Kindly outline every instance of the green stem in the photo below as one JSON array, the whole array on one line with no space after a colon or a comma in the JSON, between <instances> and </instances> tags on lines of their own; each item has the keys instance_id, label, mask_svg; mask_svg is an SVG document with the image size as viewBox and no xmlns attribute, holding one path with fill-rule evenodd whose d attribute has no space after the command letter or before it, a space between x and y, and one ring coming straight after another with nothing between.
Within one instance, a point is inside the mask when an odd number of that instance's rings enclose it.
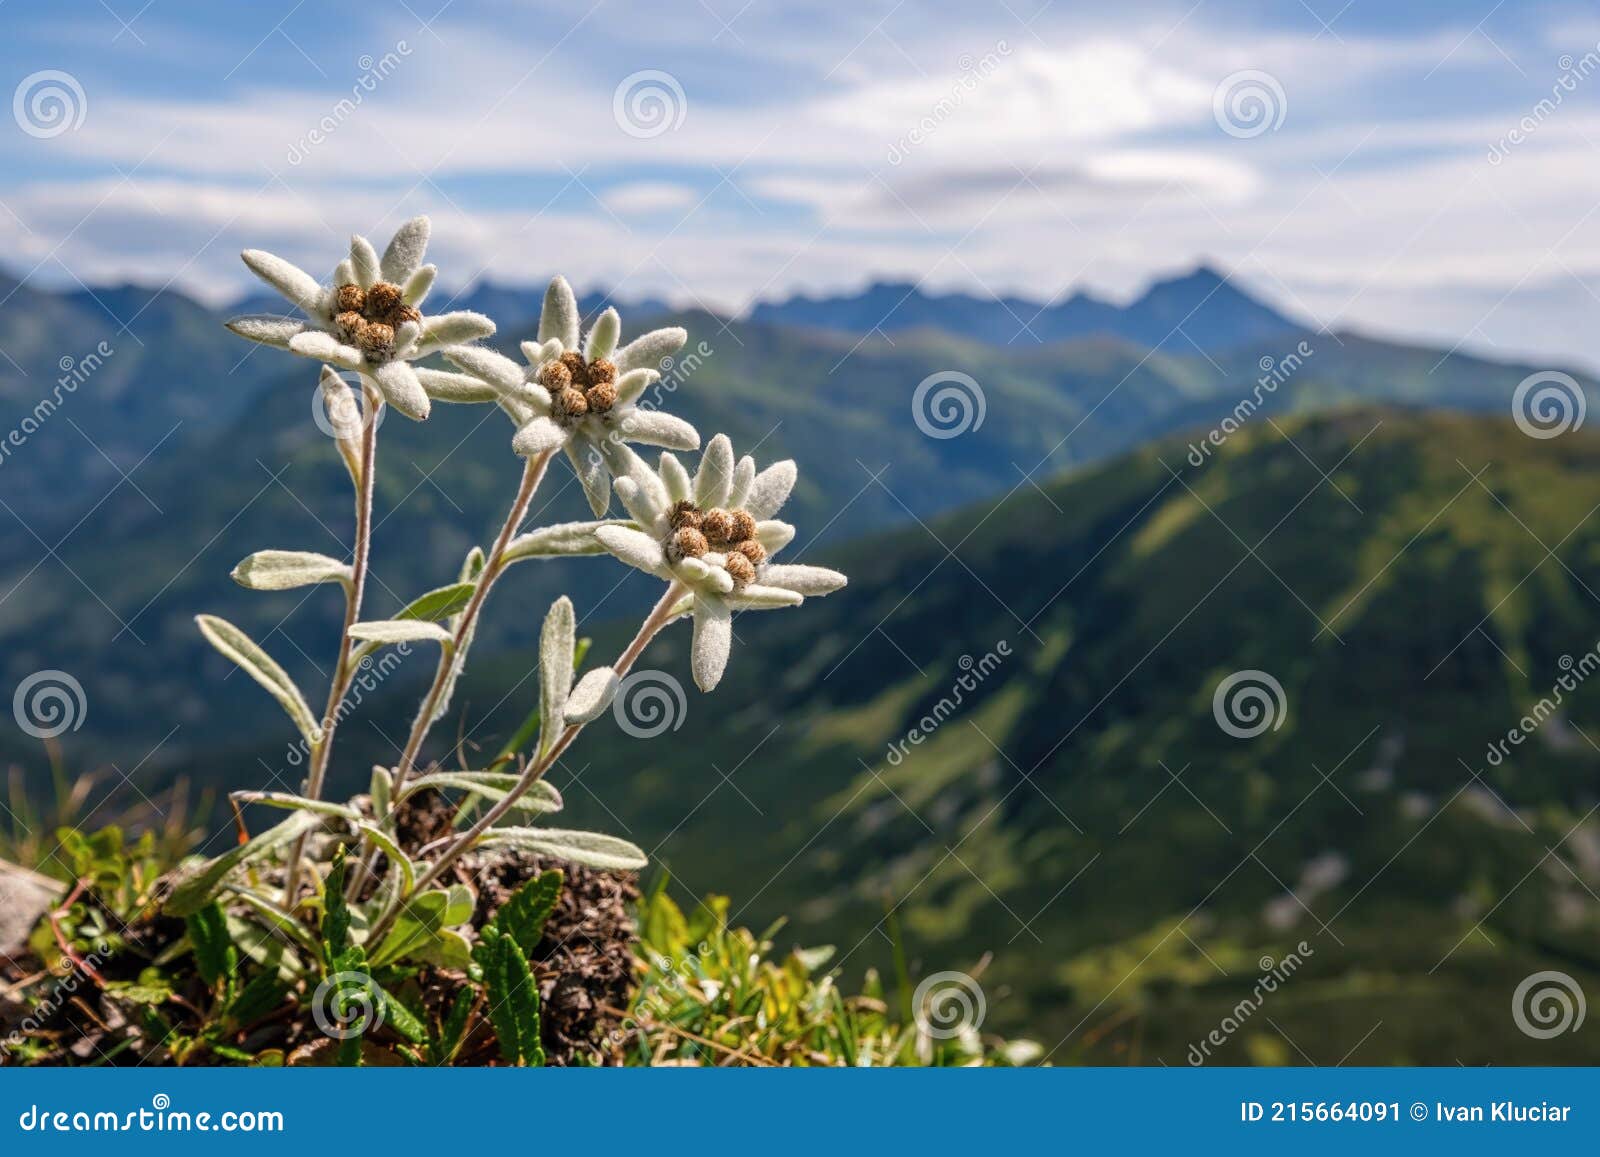
<instances>
[{"instance_id":1,"label":"green stem","mask_svg":"<svg viewBox=\"0 0 1600 1157\"><path fill-rule=\"evenodd\" d=\"M310 765L305 792L310 799L318 799L323 788L333 739L340 717L340 708L358 667L352 660L353 645L348 636L349 629L358 620L369 565L377 430L383 403L380 393L362 381L366 404L361 444L360 473L355 489L355 539L351 581L346 586L346 608L339 639L339 648L318 742L310 748ZM283 906L292 912L298 891L300 866L309 836L309 832L297 840L288 864Z\"/></svg>"}]
</instances>

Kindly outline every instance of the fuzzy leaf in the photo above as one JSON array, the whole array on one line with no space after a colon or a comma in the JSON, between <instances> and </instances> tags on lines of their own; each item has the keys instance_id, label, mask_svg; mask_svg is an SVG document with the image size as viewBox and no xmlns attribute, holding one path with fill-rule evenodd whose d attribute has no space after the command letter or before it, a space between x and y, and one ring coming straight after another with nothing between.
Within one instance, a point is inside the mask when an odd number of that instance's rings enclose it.
<instances>
[{"instance_id":1,"label":"fuzzy leaf","mask_svg":"<svg viewBox=\"0 0 1600 1157\"><path fill-rule=\"evenodd\" d=\"M357 830L388 856L391 863L401 874L406 892L410 892L414 888L416 875L414 866L392 835L373 825L365 822L360 822L356 824Z\"/></svg>"},{"instance_id":2,"label":"fuzzy leaf","mask_svg":"<svg viewBox=\"0 0 1600 1157\"><path fill-rule=\"evenodd\" d=\"M516 537L507 545L504 560L507 564L529 558L604 554L607 549L595 535L595 531L604 526L636 527L632 522L624 520L595 520L558 524L542 528Z\"/></svg>"},{"instance_id":3,"label":"fuzzy leaf","mask_svg":"<svg viewBox=\"0 0 1600 1157\"><path fill-rule=\"evenodd\" d=\"M350 258L357 282L363 289L369 289L381 279L381 265L376 251L366 238L358 235L353 235L350 244Z\"/></svg>"},{"instance_id":4,"label":"fuzzy leaf","mask_svg":"<svg viewBox=\"0 0 1600 1157\"><path fill-rule=\"evenodd\" d=\"M446 619L465 608L475 590L476 582L462 581L432 590L415 599L395 615L395 620L415 620L438 621Z\"/></svg>"},{"instance_id":5,"label":"fuzzy leaf","mask_svg":"<svg viewBox=\"0 0 1600 1157\"><path fill-rule=\"evenodd\" d=\"M429 264L420 267L409 277L403 287L403 297L407 305L419 306L426 297L434 282L437 271L437 266Z\"/></svg>"},{"instance_id":6,"label":"fuzzy leaf","mask_svg":"<svg viewBox=\"0 0 1600 1157\"><path fill-rule=\"evenodd\" d=\"M510 937L525 954L531 954L541 938L544 926L559 898L565 875L558 869L545 871L524 884L500 906L492 922L497 930Z\"/></svg>"},{"instance_id":7,"label":"fuzzy leaf","mask_svg":"<svg viewBox=\"0 0 1600 1157\"><path fill-rule=\"evenodd\" d=\"M563 595L552 606L545 620L541 637L540 653L541 753L553 745L563 726L562 719L566 702L572 686L575 639L575 616L572 602Z\"/></svg>"},{"instance_id":8,"label":"fuzzy leaf","mask_svg":"<svg viewBox=\"0 0 1600 1157\"><path fill-rule=\"evenodd\" d=\"M334 802L314 799L290 793L271 791L238 791L229 793L231 798L241 803L262 805L281 809L304 811L353 821L361 819L361 815L355 808Z\"/></svg>"},{"instance_id":9,"label":"fuzzy leaf","mask_svg":"<svg viewBox=\"0 0 1600 1157\"><path fill-rule=\"evenodd\" d=\"M569 725L588 723L602 714L611 703L620 681L614 670L607 666L591 670L582 677L569 695L564 712L564 721Z\"/></svg>"},{"instance_id":10,"label":"fuzzy leaf","mask_svg":"<svg viewBox=\"0 0 1600 1157\"><path fill-rule=\"evenodd\" d=\"M418 367L415 372L425 391L432 399L444 402L464 404L496 402L500 396L495 388L473 375Z\"/></svg>"},{"instance_id":11,"label":"fuzzy leaf","mask_svg":"<svg viewBox=\"0 0 1600 1157\"><path fill-rule=\"evenodd\" d=\"M488 830L480 842L486 846L508 846L551 856L601 870L635 870L645 867L648 862L643 851L628 841L603 834L557 829L509 827Z\"/></svg>"},{"instance_id":12,"label":"fuzzy leaf","mask_svg":"<svg viewBox=\"0 0 1600 1157\"><path fill-rule=\"evenodd\" d=\"M380 820L388 816L392 803L391 799L393 783L393 779L388 769L375 765L370 780L369 793L374 813Z\"/></svg>"},{"instance_id":13,"label":"fuzzy leaf","mask_svg":"<svg viewBox=\"0 0 1600 1157\"><path fill-rule=\"evenodd\" d=\"M576 350L578 344L580 317L577 303L573 290L563 277L557 276L549 283L542 306L537 339L542 343L559 338L564 349Z\"/></svg>"},{"instance_id":14,"label":"fuzzy leaf","mask_svg":"<svg viewBox=\"0 0 1600 1157\"><path fill-rule=\"evenodd\" d=\"M489 1015L503 1059L514 1065L542 1066L545 1061L540 1039L540 1017L538 988L532 977L527 960L515 941L494 927L485 928L473 955L483 974Z\"/></svg>"},{"instance_id":15,"label":"fuzzy leaf","mask_svg":"<svg viewBox=\"0 0 1600 1157\"><path fill-rule=\"evenodd\" d=\"M272 695L284 708L308 742L314 744L320 741L321 732L308 704L283 669L263 650L241 630L225 620L212 615L200 615L195 619L202 633L215 648L234 662Z\"/></svg>"},{"instance_id":16,"label":"fuzzy leaf","mask_svg":"<svg viewBox=\"0 0 1600 1157\"><path fill-rule=\"evenodd\" d=\"M658 369L663 358L673 354L684 345L687 339L687 331L679 327L670 327L652 331L641 336L617 352L612 359L620 376L636 368Z\"/></svg>"},{"instance_id":17,"label":"fuzzy leaf","mask_svg":"<svg viewBox=\"0 0 1600 1157\"><path fill-rule=\"evenodd\" d=\"M443 643L451 643L452 633L435 622L407 619L360 622L352 625L347 633L353 639L386 645L417 641L435 641Z\"/></svg>"},{"instance_id":18,"label":"fuzzy leaf","mask_svg":"<svg viewBox=\"0 0 1600 1157\"><path fill-rule=\"evenodd\" d=\"M181 877L163 906L166 915L185 917L196 913L214 898L228 874L243 863L256 859L318 826L322 819L311 813L297 812L281 823L222 855L192 868Z\"/></svg>"},{"instance_id":19,"label":"fuzzy leaf","mask_svg":"<svg viewBox=\"0 0 1600 1157\"><path fill-rule=\"evenodd\" d=\"M501 800L515 788L520 776L514 773L468 772L441 772L429 774L408 782L405 789L406 796L424 788L441 789L456 789L471 792L493 801ZM540 779L534 783L517 802L517 809L542 813L559 812L564 806L564 801L557 788Z\"/></svg>"},{"instance_id":20,"label":"fuzzy leaf","mask_svg":"<svg viewBox=\"0 0 1600 1157\"><path fill-rule=\"evenodd\" d=\"M450 346L463 344L494 335L496 327L494 322L484 315L470 311L456 311L427 317L422 324L422 338L435 346Z\"/></svg>"},{"instance_id":21,"label":"fuzzy leaf","mask_svg":"<svg viewBox=\"0 0 1600 1157\"><path fill-rule=\"evenodd\" d=\"M240 562L231 573L233 580L247 589L270 591L283 590L327 582L349 583L352 578L352 567L322 554L296 551L264 550L252 554Z\"/></svg>"},{"instance_id":22,"label":"fuzzy leaf","mask_svg":"<svg viewBox=\"0 0 1600 1157\"><path fill-rule=\"evenodd\" d=\"M289 262L272 254L259 250L246 250L241 255L244 262L251 271L286 298L308 314L315 314L319 309L323 289L314 278Z\"/></svg>"}]
</instances>

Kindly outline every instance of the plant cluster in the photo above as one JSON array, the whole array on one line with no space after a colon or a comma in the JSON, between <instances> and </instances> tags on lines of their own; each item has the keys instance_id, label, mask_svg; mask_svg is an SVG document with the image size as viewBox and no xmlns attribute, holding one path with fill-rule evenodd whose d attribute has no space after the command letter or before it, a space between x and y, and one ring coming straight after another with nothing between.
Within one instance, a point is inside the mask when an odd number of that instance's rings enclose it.
<instances>
[{"instance_id":1,"label":"plant cluster","mask_svg":"<svg viewBox=\"0 0 1600 1157\"><path fill-rule=\"evenodd\" d=\"M324 708L316 712L285 670L247 633L213 614L197 617L203 636L281 704L306 744L308 773L300 792L234 790L233 803L287 810L287 818L212 859L187 861L151 898L165 918L183 923L171 952L191 951L209 1004L199 1022L227 1035L291 997L316 1016L342 1061L360 1061L366 1026L378 1024L411 1059L447 1063L486 1024L507 1064L542 1064L539 999L529 960L562 884L560 873L540 872L488 913L479 902L475 877L505 855L541 857L586 869L624 872L645 866L641 849L613 836L546 826L563 801L545 777L584 728L606 711L622 680L657 634L681 617L693 619L693 677L704 691L716 687L729 660L734 612L792 606L845 585L837 571L771 562L796 531L775 517L797 480L792 461L759 469L721 434L710 440L693 474L672 452L699 449L698 431L643 401L661 362L687 339L682 328L657 329L622 345L618 312L607 308L583 335L574 291L558 276L545 294L536 340L522 342L520 363L478 343L496 331L479 313L426 311L436 269L423 262L430 226L421 216L403 225L381 255L359 235L326 284L268 252L246 251L245 264L301 311L301 317L251 316L229 322L234 333L323 363L319 383L354 494L354 544L349 559L271 548L251 554L232 573L241 586L268 592L328 583L342 590L345 611ZM453 582L421 593L391 619L362 618L369 569L379 417L384 406L423 422L435 403L498 405L515 426L510 449L523 460L521 481L496 537L464 558ZM610 664L584 668L573 602L559 597L545 615L538 657L539 707L514 744L483 769L441 770L422 761L430 730L446 714L491 591L512 565L530 560L608 553L661 579L662 593L631 641ZM397 762L372 769L368 793L345 801L324 798L333 746L353 681L380 648L402 644L438 646L437 663ZM588 499L595 520L532 528L523 525L556 451L565 451ZM447 1006L437 1009L395 995L431 970L459 981ZM451 802L443 826L415 821L442 798ZM634 445L662 448L658 464L644 463ZM212 1053L234 1047L217 1035L206 1042ZM451 369L417 365L436 353ZM614 495L626 517L610 517Z\"/></svg>"}]
</instances>

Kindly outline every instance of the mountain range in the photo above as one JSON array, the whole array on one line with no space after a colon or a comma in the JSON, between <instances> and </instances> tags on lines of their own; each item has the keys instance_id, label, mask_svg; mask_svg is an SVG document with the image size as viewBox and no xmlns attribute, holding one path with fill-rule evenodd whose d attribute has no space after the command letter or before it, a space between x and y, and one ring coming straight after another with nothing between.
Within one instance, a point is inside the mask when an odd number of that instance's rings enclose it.
<instances>
[{"instance_id":1,"label":"mountain range","mask_svg":"<svg viewBox=\"0 0 1600 1157\"><path fill-rule=\"evenodd\" d=\"M896 942L925 966L979 971L994 1027L1041 1037L1058 1060L1175 1064L1290 952L1307 967L1214 1054L1220 1061L1592 1062L1585 1037L1534 1040L1509 1021L1508 996L1525 975L1558 966L1593 988L1600 853L1592 786L1600 701L1583 686L1508 759L1484 755L1600 637L1600 541L1584 523L1600 500L1600 442L1586 431L1533 440L1509 420L1513 392L1537 367L1302 327L1202 269L1119 308L1077 297L1050 309L874 287L854 297L764 305L746 319L625 309L625 334L671 319L692 335L666 381L666 407L765 461L794 456L802 477L785 515L801 529L787 556L844 568L852 585L797 612L741 617L730 675L714 696L699 698L685 673L686 627L661 639L648 663L688 689L677 726L646 746L602 720L558 772L574 822L636 839L687 893L732 892L741 923L788 917L794 942L834 942L842 968L894 967ZM344 553L351 531L347 481L312 416L315 366L223 332L220 315L175 292L122 287L55 295L10 282L0 287L0 425L13 430L0 469L0 686L45 668L69 672L85 689L84 728L62 738L75 765L107 761L147 794L180 773L206 785L292 787L289 732L255 687L202 644L191 617L211 611L244 626L307 688L321 687L340 607L327 588L261 595L227 578L241 557L264 547ZM517 480L508 424L492 409L440 405L422 426L391 414L381 428L371 617L453 577L465 551L491 534ZM519 566L498 590L445 732L467 759L498 746L532 704L533 633L556 592L571 591L599 656L616 647L651 586L601 559ZM372 694L342 734L337 786L358 791L372 762L390 758L428 663L413 657ZM1275 725L1246 740L1220 727L1213 696L1233 674L1266 672ZM482 285L466 296L500 316L504 350L530 334L536 293ZM538 522L589 516L561 463L534 510ZM36 741L5 730L0 754L38 767ZM924 384L959 386L965 395L938 410Z\"/></svg>"}]
</instances>

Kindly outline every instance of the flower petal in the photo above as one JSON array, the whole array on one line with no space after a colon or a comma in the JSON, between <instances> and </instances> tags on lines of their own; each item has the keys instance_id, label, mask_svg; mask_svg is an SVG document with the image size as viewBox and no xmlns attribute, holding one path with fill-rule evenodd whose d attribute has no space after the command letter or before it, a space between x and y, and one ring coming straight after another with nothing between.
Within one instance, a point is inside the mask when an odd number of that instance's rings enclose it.
<instances>
[{"instance_id":1,"label":"flower petal","mask_svg":"<svg viewBox=\"0 0 1600 1157\"><path fill-rule=\"evenodd\" d=\"M695 502L703 509L724 506L729 489L734 462L731 442L725 434L717 434L706 447L695 477Z\"/></svg>"},{"instance_id":2,"label":"flower petal","mask_svg":"<svg viewBox=\"0 0 1600 1157\"><path fill-rule=\"evenodd\" d=\"M797 466L792 460L786 460L774 464L757 474L751 483L742 507L758 520L769 519L781 508L793 489L797 478Z\"/></svg>"},{"instance_id":3,"label":"flower petal","mask_svg":"<svg viewBox=\"0 0 1600 1157\"><path fill-rule=\"evenodd\" d=\"M703 691L713 690L722 677L730 654L732 637L730 608L722 598L704 592L696 594L692 651L692 670L696 684Z\"/></svg>"},{"instance_id":4,"label":"flower petal","mask_svg":"<svg viewBox=\"0 0 1600 1157\"><path fill-rule=\"evenodd\" d=\"M352 235L350 246L350 258L357 282L363 289L369 289L381 279L380 261L372 245L364 236Z\"/></svg>"},{"instance_id":5,"label":"flower petal","mask_svg":"<svg viewBox=\"0 0 1600 1157\"><path fill-rule=\"evenodd\" d=\"M609 359L615 349L620 333L621 326L619 314L615 308L607 308L596 321L588 334L584 349L584 355L587 360Z\"/></svg>"},{"instance_id":6,"label":"flower petal","mask_svg":"<svg viewBox=\"0 0 1600 1157\"><path fill-rule=\"evenodd\" d=\"M767 566L760 574L763 585L783 588L808 597L824 596L842 588L847 584L847 577L838 571L817 566L772 564Z\"/></svg>"},{"instance_id":7,"label":"flower petal","mask_svg":"<svg viewBox=\"0 0 1600 1157\"><path fill-rule=\"evenodd\" d=\"M514 452L526 458L564 445L569 437L569 430L548 417L537 417L519 429L512 442Z\"/></svg>"},{"instance_id":8,"label":"flower petal","mask_svg":"<svg viewBox=\"0 0 1600 1157\"><path fill-rule=\"evenodd\" d=\"M627 440L671 449L686 450L696 449L700 443L698 432L687 422L680 418L662 412L634 409L624 415L618 426L621 436Z\"/></svg>"},{"instance_id":9,"label":"flower petal","mask_svg":"<svg viewBox=\"0 0 1600 1157\"><path fill-rule=\"evenodd\" d=\"M756 539L770 554L774 554L792 541L797 530L793 525L777 520L765 520L757 523Z\"/></svg>"},{"instance_id":10,"label":"flower petal","mask_svg":"<svg viewBox=\"0 0 1600 1157\"><path fill-rule=\"evenodd\" d=\"M288 350L290 340L307 329L306 322L294 319L270 315L246 315L231 319L226 324L226 328L238 335L250 340Z\"/></svg>"},{"instance_id":11,"label":"flower petal","mask_svg":"<svg viewBox=\"0 0 1600 1157\"><path fill-rule=\"evenodd\" d=\"M538 337L541 343L554 339L560 339L565 350L576 350L578 346L580 317L577 302L572 288L563 277L557 276L550 282L545 295L541 312Z\"/></svg>"},{"instance_id":12,"label":"flower petal","mask_svg":"<svg viewBox=\"0 0 1600 1157\"><path fill-rule=\"evenodd\" d=\"M265 282L309 315L318 315L322 309L323 289L315 279L293 264L264 250L244 250L241 256L248 268Z\"/></svg>"},{"instance_id":13,"label":"flower petal","mask_svg":"<svg viewBox=\"0 0 1600 1157\"><path fill-rule=\"evenodd\" d=\"M449 403L480 403L497 401L500 395L495 388L473 375L416 367L415 373L430 398Z\"/></svg>"},{"instance_id":14,"label":"flower petal","mask_svg":"<svg viewBox=\"0 0 1600 1157\"><path fill-rule=\"evenodd\" d=\"M610 525L600 527L594 531L595 535L608 550L623 562L652 574L660 575L666 564L665 556L659 543L647 534L627 527Z\"/></svg>"},{"instance_id":15,"label":"flower petal","mask_svg":"<svg viewBox=\"0 0 1600 1157\"><path fill-rule=\"evenodd\" d=\"M380 263L382 280L403 287L421 264L430 237L431 223L427 216L418 216L405 223L397 230L386 249Z\"/></svg>"},{"instance_id":16,"label":"flower petal","mask_svg":"<svg viewBox=\"0 0 1600 1157\"><path fill-rule=\"evenodd\" d=\"M426 298L433 285L437 271L436 265L428 264L420 267L407 279L403 287L402 295L405 303L414 307L419 306Z\"/></svg>"},{"instance_id":17,"label":"flower petal","mask_svg":"<svg viewBox=\"0 0 1600 1157\"><path fill-rule=\"evenodd\" d=\"M523 369L509 358L487 348L470 346L457 346L443 350L443 356L454 365L507 392L514 391L524 383Z\"/></svg>"},{"instance_id":18,"label":"flower petal","mask_svg":"<svg viewBox=\"0 0 1600 1157\"><path fill-rule=\"evenodd\" d=\"M687 331L680 327L667 327L646 333L616 352L612 359L620 376L636 368L659 369L662 359L673 354L684 345L687 339Z\"/></svg>"},{"instance_id":19,"label":"flower petal","mask_svg":"<svg viewBox=\"0 0 1600 1157\"><path fill-rule=\"evenodd\" d=\"M447 346L463 344L491 336L496 332L495 323L485 315L470 311L457 311L426 317L422 324L422 338L433 346Z\"/></svg>"},{"instance_id":20,"label":"flower petal","mask_svg":"<svg viewBox=\"0 0 1600 1157\"><path fill-rule=\"evenodd\" d=\"M568 439L565 449L589 503L592 513L597 517L604 517L610 505L610 475L599 451L589 440L579 435Z\"/></svg>"},{"instance_id":21,"label":"flower petal","mask_svg":"<svg viewBox=\"0 0 1600 1157\"><path fill-rule=\"evenodd\" d=\"M660 378L659 372L647 369L635 369L619 376L615 384L617 399L615 405L619 407L631 405L638 401L647 388Z\"/></svg>"},{"instance_id":22,"label":"flower petal","mask_svg":"<svg viewBox=\"0 0 1600 1157\"><path fill-rule=\"evenodd\" d=\"M746 455L739 459L735 467L728 502L730 509L740 509L744 507L756 471L753 457Z\"/></svg>"},{"instance_id":23,"label":"flower petal","mask_svg":"<svg viewBox=\"0 0 1600 1157\"><path fill-rule=\"evenodd\" d=\"M430 411L430 401L412 366L405 361L389 361L372 372L372 376L389 404L406 416L419 421L427 418Z\"/></svg>"},{"instance_id":24,"label":"flower petal","mask_svg":"<svg viewBox=\"0 0 1600 1157\"><path fill-rule=\"evenodd\" d=\"M777 609L800 605L803 601L802 595L795 591L779 587L753 583L728 597L729 605L736 610L760 610Z\"/></svg>"},{"instance_id":25,"label":"flower petal","mask_svg":"<svg viewBox=\"0 0 1600 1157\"><path fill-rule=\"evenodd\" d=\"M331 334L317 330L307 330L290 339L289 349L297 354L333 363L343 368L354 370L364 368L364 361L359 349L342 344Z\"/></svg>"},{"instance_id":26,"label":"flower petal","mask_svg":"<svg viewBox=\"0 0 1600 1157\"><path fill-rule=\"evenodd\" d=\"M526 341L520 342L520 348L529 365L528 376L533 376L544 364L559 358L563 350L559 339L552 339L546 342Z\"/></svg>"},{"instance_id":27,"label":"flower petal","mask_svg":"<svg viewBox=\"0 0 1600 1157\"><path fill-rule=\"evenodd\" d=\"M663 452L660 456L660 465L659 474L667 490L669 499L675 503L689 498L692 492L692 482L686 470L678 459L670 452Z\"/></svg>"},{"instance_id":28,"label":"flower petal","mask_svg":"<svg viewBox=\"0 0 1600 1157\"><path fill-rule=\"evenodd\" d=\"M626 444L619 442L608 442L604 447L611 476L619 483L627 482L627 486L618 485L617 493L631 516L643 526L652 528L665 517L668 504L667 488L658 474Z\"/></svg>"}]
</instances>

